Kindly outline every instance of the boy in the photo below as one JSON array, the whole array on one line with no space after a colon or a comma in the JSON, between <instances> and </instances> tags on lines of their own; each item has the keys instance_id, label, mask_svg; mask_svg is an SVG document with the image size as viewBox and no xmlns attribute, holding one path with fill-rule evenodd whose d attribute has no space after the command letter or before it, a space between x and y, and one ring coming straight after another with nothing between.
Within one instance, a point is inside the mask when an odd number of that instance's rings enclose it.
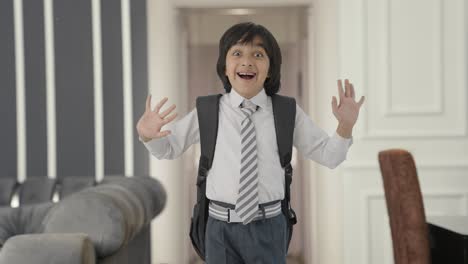
<instances>
[{"instance_id":1,"label":"boy","mask_svg":"<svg viewBox=\"0 0 468 264\"><path fill-rule=\"evenodd\" d=\"M220 41L217 72L227 92L219 100L219 121L215 155L207 178L206 197L210 199L209 216L206 228L206 260L208 264L235 263L286 263L287 245L288 239L286 218L281 212L280 202L284 197L284 170L279 162L272 105L270 96L276 94L280 87L281 52L273 35L263 26L252 23L241 23L231 27L225 32ZM338 83L339 105L336 98L332 98L332 110L339 123L336 133L330 137L321 129L315 125L296 103L296 111L293 144L304 156L333 169L344 160L351 142L352 129L357 120L360 108L364 101L364 96L356 103L353 85L346 79L344 92L340 79ZM162 127L175 119L176 113L169 115L175 108L174 104L164 112L158 113L168 98L159 102L153 111L150 106L151 96L147 97L146 110L138 122L137 129L141 140L152 154L159 159L173 159L178 157L190 146L200 140L197 112L196 108L180 120L171 124L170 130L161 131ZM226 221L225 217L226 207L235 208L230 220ZM259 208L263 207L267 213L260 217Z\"/></svg>"}]
</instances>

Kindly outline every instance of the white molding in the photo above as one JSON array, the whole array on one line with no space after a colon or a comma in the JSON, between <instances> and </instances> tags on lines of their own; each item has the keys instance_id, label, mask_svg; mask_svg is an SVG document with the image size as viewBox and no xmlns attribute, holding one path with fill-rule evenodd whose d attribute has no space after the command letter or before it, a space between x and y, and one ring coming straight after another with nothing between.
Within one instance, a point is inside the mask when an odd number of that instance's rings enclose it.
<instances>
[{"instance_id":1,"label":"white molding","mask_svg":"<svg viewBox=\"0 0 468 264\"><path fill-rule=\"evenodd\" d=\"M363 214L364 222L363 220L364 227L362 230L365 234L366 239L364 239L363 252L362 252L365 259L365 264L373 263L372 258L370 247L372 233L368 230L371 225L371 219L370 221L371 216L370 203L373 200L383 200L385 204L385 196L383 192L379 191L365 191L361 193L361 201L363 205L364 211L364 216Z\"/></svg>"},{"instance_id":2,"label":"white molding","mask_svg":"<svg viewBox=\"0 0 468 264\"><path fill-rule=\"evenodd\" d=\"M55 90L55 59L54 36L54 22L53 0L44 0L44 12L45 56L45 66L46 76L45 80L46 84L46 99L47 131L47 173L50 178L57 178L57 169L56 124L56 104L55 97L56 99Z\"/></svg>"},{"instance_id":3,"label":"white molding","mask_svg":"<svg viewBox=\"0 0 468 264\"><path fill-rule=\"evenodd\" d=\"M370 202L379 200L382 201L386 212L388 212L386 206L386 200L384 191L372 190L364 190L360 192L360 199L363 205L364 210L363 219L364 219L361 231L365 236L362 254L363 254L365 264L374 263L372 257L372 253L370 247L370 243L372 240L372 233L370 229L371 225L371 211ZM468 189L463 191L462 190L458 191L449 190L443 191L432 191L424 192L423 195L425 205L427 199L436 198L445 198L449 199L458 198L463 205L464 211L459 213L462 215L467 215L468 193ZM425 212L426 216L447 215L442 213L429 213L426 205ZM385 251L389 245L386 239L382 244L382 250ZM388 259L384 259L385 262L391 261ZM388 216L383 218L388 220ZM390 242L390 247L392 250L392 246ZM387 225L388 221L384 224ZM391 242L391 236L390 239Z\"/></svg>"},{"instance_id":4,"label":"white molding","mask_svg":"<svg viewBox=\"0 0 468 264\"><path fill-rule=\"evenodd\" d=\"M385 263L386 264L394 264L393 247L393 241L391 235L391 229L389 225L387 229L383 229L384 233L383 234L383 255ZM385 224L389 223L389 219L387 215L383 217L384 224ZM390 232L385 232L388 230ZM389 250L390 252L387 251Z\"/></svg>"},{"instance_id":5,"label":"white molding","mask_svg":"<svg viewBox=\"0 0 468 264\"><path fill-rule=\"evenodd\" d=\"M436 79L439 89L435 91L435 95L441 98L437 106L432 108L412 110L410 109L396 109L391 107L391 93L390 69L386 69L386 80L383 81L385 87L385 92L386 98L383 99L384 105L384 117L400 117L405 115L422 116L440 115L444 113L445 103L444 94L442 88L445 84L444 77L444 69L441 65L444 63L443 42L443 26L444 22L443 7L443 1L439 0L438 5L439 9L437 33L441 42L438 49L437 61L441 62L436 65L440 73L440 77ZM361 116L363 129L361 139L381 139L408 138L412 139L417 138L431 138L435 137L439 138L468 137L468 123L465 118L461 120L461 125L455 128L436 130L418 129L414 130L402 129L393 130L385 129L376 129L371 127L369 116L369 107L364 107ZM362 14L361 29L363 33L361 37L363 46L361 50L362 54L363 71L362 88L365 94L368 92L369 80L368 69L369 71L369 62L368 47L369 33L367 29L368 21L368 0L361 0ZM465 117L467 115L466 96L466 81L465 79L461 86L460 104L463 108ZM386 68L388 66L390 55L390 38L387 33L386 38L387 61ZM386 28L389 29L389 10L387 7L387 23ZM388 6L390 0L385 0Z\"/></svg>"},{"instance_id":6,"label":"white molding","mask_svg":"<svg viewBox=\"0 0 468 264\"><path fill-rule=\"evenodd\" d=\"M445 162L441 163L440 161L432 161L434 162L427 161L421 162L417 162L416 166L419 170L428 169L453 169L468 170L468 162L461 161L459 162ZM380 170L379 166L378 161L373 162L369 161L364 161L360 162L346 162L340 167L344 170ZM355 175L352 176L355 177Z\"/></svg>"},{"instance_id":7,"label":"white molding","mask_svg":"<svg viewBox=\"0 0 468 264\"><path fill-rule=\"evenodd\" d=\"M17 178L20 183L27 179L27 140L26 133L27 129L26 118L26 108L25 83L25 72L24 49L24 37L23 14L23 0L13 0L14 24L15 61L16 85L16 117L17 139Z\"/></svg>"},{"instance_id":8,"label":"white molding","mask_svg":"<svg viewBox=\"0 0 468 264\"><path fill-rule=\"evenodd\" d=\"M423 192L423 199L425 200L425 204L427 204L427 200L430 199L437 199L441 200L445 198L446 199L458 199L462 205L463 211L458 213L457 215L467 215L468 213L468 190L457 190L459 191L451 190L438 190L436 191L431 190ZM432 210L429 210L426 205L425 207L425 211L426 217L431 216L439 216L448 215L444 213Z\"/></svg>"},{"instance_id":9,"label":"white molding","mask_svg":"<svg viewBox=\"0 0 468 264\"><path fill-rule=\"evenodd\" d=\"M392 76L391 65L392 51L391 42L392 38L391 33L391 15L390 0L386 0L387 12L385 12L386 18L386 24L382 26L386 29L387 34L383 35L386 37L386 53L388 56L386 65L387 82L384 84L386 97L384 100L385 104L385 110L384 117L411 115L424 116L439 115L443 114L444 104L444 98L442 88L444 86L443 77L444 73L442 65L444 60L443 51L443 34L442 30L443 16L443 3L441 0L437 0L437 12L436 21L433 23L438 27L435 29L436 35L434 41L438 41L439 44L436 55L436 59L434 72L438 73L438 75L433 77L434 79L434 85L437 89L434 89L433 98L436 104L429 107L404 107L395 107L392 98Z\"/></svg>"},{"instance_id":10,"label":"white molding","mask_svg":"<svg viewBox=\"0 0 468 264\"><path fill-rule=\"evenodd\" d=\"M94 127L95 141L94 145L95 149L95 178L98 183L103 179L104 175L104 135L103 98L103 83L102 46L101 23L101 0L92 0L92 24L93 46L93 51L94 95Z\"/></svg>"},{"instance_id":11,"label":"white molding","mask_svg":"<svg viewBox=\"0 0 468 264\"><path fill-rule=\"evenodd\" d=\"M125 176L133 176L134 172L134 131L133 112L132 81L132 58L131 25L131 17L130 0L121 0L122 34L122 45L123 79L124 119L124 149L125 171Z\"/></svg>"},{"instance_id":12,"label":"white molding","mask_svg":"<svg viewBox=\"0 0 468 264\"><path fill-rule=\"evenodd\" d=\"M462 127L458 127L457 129L431 131L420 129L422 130L396 130L374 129L368 129L363 131L361 138L366 139L393 139L398 138L402 139L409 138L413 139L416 138L443 138L464 137L464 138L468 137L468 130L466 126Z\"/></svg>"}]
</instances>

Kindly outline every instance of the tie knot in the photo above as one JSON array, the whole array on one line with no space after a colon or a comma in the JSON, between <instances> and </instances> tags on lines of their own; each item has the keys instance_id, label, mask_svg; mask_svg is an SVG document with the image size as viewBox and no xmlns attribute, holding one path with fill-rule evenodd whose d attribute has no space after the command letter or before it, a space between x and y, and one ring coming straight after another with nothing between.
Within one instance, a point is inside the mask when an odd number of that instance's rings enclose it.
<instances>
[{"instance_id":1,"label":"tie knot","mask_svg":"<svg viewBox=\"0 0 468 264\"><path fill-rule=\"evenodd\" d=\"M249 100L244 100L240 106L243 113L248 117L252 115L257 109L257 105L256 105Z\"/></svg>"}]
</instances>

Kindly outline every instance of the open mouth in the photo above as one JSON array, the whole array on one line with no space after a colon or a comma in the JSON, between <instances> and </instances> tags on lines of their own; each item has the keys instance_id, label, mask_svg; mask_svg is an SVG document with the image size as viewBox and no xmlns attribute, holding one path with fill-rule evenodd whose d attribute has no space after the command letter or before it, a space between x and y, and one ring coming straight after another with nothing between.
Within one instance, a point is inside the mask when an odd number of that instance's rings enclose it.
<instances>
[{"instance_id":1,"label":"open mouth","mask_svg":"<svg viewBox=\"0 0 468 264\"><path fill-rule=\"evenodd\" d=\"M246 72L238 72L237 75L241 78L247 80L253 79L256 75L256 73Z\"/></svg>"}]
</instances>

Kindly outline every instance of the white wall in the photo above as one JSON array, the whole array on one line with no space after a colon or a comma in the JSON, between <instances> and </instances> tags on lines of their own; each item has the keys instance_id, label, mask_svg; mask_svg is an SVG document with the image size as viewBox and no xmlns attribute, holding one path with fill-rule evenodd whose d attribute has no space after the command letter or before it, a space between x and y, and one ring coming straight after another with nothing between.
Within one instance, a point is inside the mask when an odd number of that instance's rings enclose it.
<instances>
[{"instance_id":1,"label":"white wall","mask_svg":"<svg viewBox=\"0 0 468 264\"><path fill-rule=\"evenodd\" d=\"M426 215L468 215L468 161L467 116L467 50L466 0L444 1L422 1L381 0L377 1L341 0L339 7L340 27L339 31L340 73L347 76L352 76L360 90L366 94L368 100L361 119L357 141L350 154L353 158L344 166L342 177L344 192L344 263L392 263L391 240L380 173L377 162L377 152L387 148L404 148L410 150L415 158L424 199Z\"/></svg>"},{"instance_id":2,"label":"white wall","mask_svg":"<svg viewBox=\"0 0 468 264\"><path fill-rule=\"evenodd\" d=\"M180 41L178 37L180 31L178 25L177 12L168 1L150 1L147 4L148 26L148 77L150 92L153 98L153 102L157 102L166 96L170 100L164 108L173 103L177 105L177 113L183 113L185 105L184 92L180 80L185 77L179 67L183 64L178 62L180 58L178 45ZM165 209L152 223L152 263L187 263L182 252L186 252L185 248L181 246L188 237L185 231L187 227L184 223L187 216L183 215L184 202L183 179L182 160L173 161L167 160L161 161L151 158L150 174L160 180L167 191L167 201Z\"/></svg>"}]
</instances>

